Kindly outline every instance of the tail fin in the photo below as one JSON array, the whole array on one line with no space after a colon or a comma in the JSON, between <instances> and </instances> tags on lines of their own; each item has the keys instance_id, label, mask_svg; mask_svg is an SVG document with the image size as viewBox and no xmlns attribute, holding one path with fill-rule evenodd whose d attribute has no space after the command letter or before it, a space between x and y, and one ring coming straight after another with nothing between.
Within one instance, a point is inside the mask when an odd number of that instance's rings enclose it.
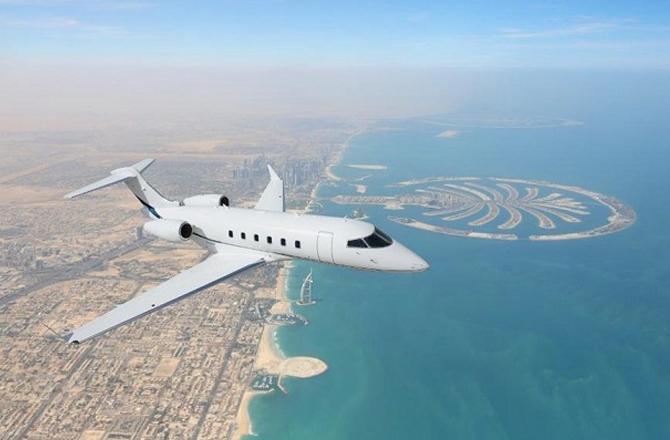
<instances>
[{"instance_id":1,"label":"tail fin","mask_svg":"<svg viewBox=\"0 0 670 440\"><path fill-rule=\"evenodd\" d=\"M280 212L284 212L285 208L284 203L284 187L282 179L277 174L273 168L268 163L267 167L270 174L270 181L266 187L255 207L255 209Z\"/></svg>"},{"instance_id":2,"label":"tail fin","mask_svg":"<svg viewBox=\"0 0 670 440\"><path fill-rule=\"evenodd\" d=\"M120 182L124 182L137 198L149 211L155 217L160 218L160 215L156 212L156 208L171 206L177 206L178 202L168 200L164 197L156 190L142 177L141 173L153 163L155 159L146 159L131 166L112 170L109 176L65 195L65 198L71 199L82 195Z\"/></svg>"}]
</instances>

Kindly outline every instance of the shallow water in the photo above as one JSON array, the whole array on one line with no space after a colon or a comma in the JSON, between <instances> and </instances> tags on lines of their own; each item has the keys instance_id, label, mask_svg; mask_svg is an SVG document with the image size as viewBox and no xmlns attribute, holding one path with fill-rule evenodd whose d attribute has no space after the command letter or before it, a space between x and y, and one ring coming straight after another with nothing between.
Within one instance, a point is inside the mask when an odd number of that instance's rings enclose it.
<instances>
[{"instance_id":1,"label":"shallow water","mask_svg":"<svg viewBox=\"0 0 670 440\"><path fill-rule=\"evenodd\" d=\"M398 192L384 185L402 180L432 176L493 176L544 180L577 186L615 196L633 207L639 216L636 224L623 232L591 239L547 243L480 240L428 233L390 222L386 216L404 214L369 206L362 207L374 223L430 261L432 270L418 274L383 274L305 263L297 264L289 282L294 296L310 266L314 271L314 296L321 300L317 305L298 309L310 319L309 327L283 327L279 333L282 349L289 355L311 355L327 361L328 373L310 380L286 380L288 395L275 394L255 398L250 405L254 431L263 439L434 438L483 439L670 439L670 261L668 153L661 117L635 118L610 113L584 118L584 126L514 129L465 128L452 140L435 137L443 128L414 121L391 122L404 130L366 133L355 138L334 173L349 178L369 174L368 195ZM354 192L354 187L321 187L320 197ZM388 170L371 171L348 168L347 163L385 164ZM324 203L327 214L346 215L355 207Z\"/></svg>"}]
</instances>

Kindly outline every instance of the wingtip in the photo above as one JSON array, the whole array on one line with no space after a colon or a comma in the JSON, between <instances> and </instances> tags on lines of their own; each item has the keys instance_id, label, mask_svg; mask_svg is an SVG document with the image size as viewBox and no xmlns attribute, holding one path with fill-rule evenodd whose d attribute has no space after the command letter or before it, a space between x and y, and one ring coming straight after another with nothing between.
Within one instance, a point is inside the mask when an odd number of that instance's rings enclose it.
<instances>
[{"instance_id":1,"label":"wingtip","mask_svg":"<svg viewBox=\"0 0 670 440\"><path fill-rule=\"evenodd\" d=\"M147 168L155 162L155 158L146 158L141 161L134 164L129 167L132 168L136 170L136 171L140 173L147 169Z\"/></svg>"}]
</instances>

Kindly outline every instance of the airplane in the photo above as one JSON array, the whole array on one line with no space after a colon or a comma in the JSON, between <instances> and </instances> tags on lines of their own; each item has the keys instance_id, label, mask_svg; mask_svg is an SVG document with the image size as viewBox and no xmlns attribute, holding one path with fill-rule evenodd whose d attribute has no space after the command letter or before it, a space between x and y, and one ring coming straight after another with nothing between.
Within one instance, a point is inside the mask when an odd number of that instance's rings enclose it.
<instances>
[{"instance_id":1,"label":"airplane","mask_svg":"<svg viewBox=\"0 0 670 440\"><path fill-rule=\"evenodd\" d=\"M202 194L175 201L166 199L143 178L142 173L153 163L154 159L145 159L131 166L112 170L109 176L65 195L69 199L122 182L126 185L139 201L150 218L143 226L144 233L172 242L185 242L190 240L210 252L203 261L124 303L73 331L69 336L68 342L78 344L185 298L246 270L269 263L294 259L306 260L361 269L395 272L414 272L427 270L430 264L372 224L352 219L285 212L283 181L269 164L270 180L253 209L231 208L228 196L217 194Z\"/></svg>"}]
</instances>

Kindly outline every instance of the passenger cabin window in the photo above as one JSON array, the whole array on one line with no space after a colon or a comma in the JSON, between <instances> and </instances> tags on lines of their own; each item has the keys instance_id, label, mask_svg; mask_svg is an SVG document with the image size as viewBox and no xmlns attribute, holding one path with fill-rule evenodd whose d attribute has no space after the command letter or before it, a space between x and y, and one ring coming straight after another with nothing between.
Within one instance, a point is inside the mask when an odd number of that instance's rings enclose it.
<instances>
[{"instance_id":1,"label":"passenger cabin window","mask_svg":"<svg viewBox=\"0 0 670 440\"><path fill-rule=\"evenodd\" d=\"M259 236L258 234L254 234L254 241L258 242L259 240Z\"/></svg>"},{"instance_id":2,"label":"passenger cabin window","mask_svg":"<svg viewBox=\"0 0 670 440\"><path fill-rule=\"evenodd\" d=\"M364 248L368 247L373 248L381 248L389 246L394 242L389 236L379 229L375 228L373 234L362 239L356 239L348 241L347 244L348 247L357 248Z\"/></svg>"},{"instance_id":3,"label":"passenger cabin window","mask_svg":"<svg viewBox=\"0 0 670 440\"><path fill-rule=\"evenodd\" d=\"M231 230L228 231L228 236L231 238L233 238L233 231Z\"/></svg>"},{"instance_id":4,"label":"passenger cabin window","mask_svg":"<svg viewBox=\"0 0 670 440\"><path fill-rule=\"evenodd\" d=\"M267 236L267 240L266 238L268 244L272 244L272 238L271 236Z\"/></svg>"},{"instance_id":5,"label":"passenger cabin window","mask_svg":"<svg viewBox=\"0 0 670 440\"><path fill-rule=\"evenodd\" d=\"M281 238L280 241L281 246L286 246L286 240L285 238Z\"/></svg>"},{"instance_id":6,"label":"passenger cabin window","mask_svg":"<svg viewBox=\"0 0 670 440\"><path fill-rule=\"evenodd\" d=\"M301 248L301 244L299 240L296 240L295 243L295 248L301 249L299 248Z\"/></svg>"},{"instance_id":7,"label":"passenger cabin window","mask_svg":"<svg viewBox=\"0 0 670 440\"><path fill-rule=\"evenodd\" d=\"M247 233L243 232L240 234L242 239L246 239L246 234Z\"/></svg>"}]
</instances>

